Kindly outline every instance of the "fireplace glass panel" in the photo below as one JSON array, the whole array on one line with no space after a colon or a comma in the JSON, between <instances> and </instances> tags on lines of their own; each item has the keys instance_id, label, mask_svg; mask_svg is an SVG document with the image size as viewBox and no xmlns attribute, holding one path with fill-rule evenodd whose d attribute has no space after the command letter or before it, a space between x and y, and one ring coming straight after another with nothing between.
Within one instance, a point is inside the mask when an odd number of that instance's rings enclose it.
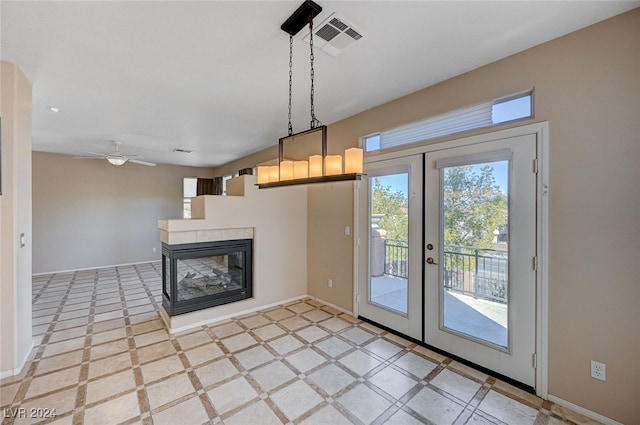
<instances>
[{"instance_id":1,"label":"fireplace glass panel","mask_svg":"<svg viewBox=\"0 0 640 425\"><path fill-rule=\"evenodd\" d=\"M177 260L177 300L182 301L205 296L237 290L243 288L243 252L234 252L229 254Z\"/></svg>"},{"instance_id":2,"label":"fireplace glass panel","mask_svg":"<svg viewBox=\"0 0 640 425\"><path fill-rule=\"evenodd\" d=\"M166 255L163 254L163 293L165 297L169 298L170 294L170 277L168 276L168 272L169 274L171 269L170 266L170 258Z\"/></svg>"}]
</instances>

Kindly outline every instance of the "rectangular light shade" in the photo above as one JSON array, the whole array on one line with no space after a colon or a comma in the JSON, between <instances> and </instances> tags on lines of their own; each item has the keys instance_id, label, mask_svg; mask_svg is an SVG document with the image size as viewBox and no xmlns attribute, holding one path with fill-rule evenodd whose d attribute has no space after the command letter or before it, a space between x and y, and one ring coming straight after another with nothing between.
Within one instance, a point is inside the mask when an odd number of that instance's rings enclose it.
<instances>
[{"instance_id":1,"label":"rectangular light shade","mask_svg":"<svg viewBox=\"0 0 640 425\"><path fill-rule=\"evenodd\" d=\"M308 161L295 161L294 164L294 179L308 178L309 176L309 168Z\"/></svg>"},{"instance_id":2,"label":"rectangular light shade","mask_svg":"<svg viewBox=\"0 0 640 425\"><path fill-rule=\"evenodd\" d=\"M311 155L313 156L309 156L309 177L320 177L323 175L322 168L323 167L322 156L318 155Z\"/></svg>"},{"instance_id":3,"label":"rectangular light shade","mask_svg":"<svg viewBox=\"0 0 640 425\"><path fill-rule=\"evenodd\" d=\"M342 174L342 155L327 155L325 159L326 163L325 165L326 169L326 176L333 175L337 175Z\"/></svg>"},{"instance_id":4,"label":"rectangular light shade","mask_svg":"<svg viewBox=\"0 0 640 425\"><path fill-rule=\"evenodd\" d=\"M345 173L363 173L363 150L359 148L350 148L345 150Z\"/></svg>"},{"instance_id":5,"label":"rectangular light shade","mask_svg":"<svg viewBox=\"0 0 640 425\"><path fill-rule=\"evenodd\" d=\"M276 164L276 166L270 166L269 169L269 182L278 182L279 180L279 168Z\"/></svg>"},{"instance_id":6,"label":"rectangular light shade","mask_svg":"<svg viewBox=\"0 0 640 425\"><path fill-rule=\"evenodd\" d=\"M258 166L257 169L257 180L258 184L264 183L268 183L270 180L269 175L270 169L269 171L270 166Z\"/></svg>"},{"instance_id":7,"label":"rectangular light shade","mask_svg":"<svg viewBox=\"0 0 640 425\"><path fill-rule=\"evenodd\" d=\"M281 181L290 180L294 178L294 165L293 161L281 161L280 164L280 179Z\"/></svg>"}]
</instances>

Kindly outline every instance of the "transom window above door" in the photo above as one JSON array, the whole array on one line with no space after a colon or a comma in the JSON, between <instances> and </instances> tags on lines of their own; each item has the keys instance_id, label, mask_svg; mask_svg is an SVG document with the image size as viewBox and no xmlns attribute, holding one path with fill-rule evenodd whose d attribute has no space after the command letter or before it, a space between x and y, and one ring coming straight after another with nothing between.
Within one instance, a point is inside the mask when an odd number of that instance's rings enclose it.
<instances>
[{"instance_id":1,"label":"transom window above door","mask_svg":"<svg viewBox=\"0 0 640 425\"><path fill-rule=\"evenodd\" d=\"M459 133L470 130L494 126L513 121L533 117L533 92L524 93L511 96L427 118L427 119L392 129L364 137L365 152L369 152L391 148Z\"/></svg>"}]
</instances>

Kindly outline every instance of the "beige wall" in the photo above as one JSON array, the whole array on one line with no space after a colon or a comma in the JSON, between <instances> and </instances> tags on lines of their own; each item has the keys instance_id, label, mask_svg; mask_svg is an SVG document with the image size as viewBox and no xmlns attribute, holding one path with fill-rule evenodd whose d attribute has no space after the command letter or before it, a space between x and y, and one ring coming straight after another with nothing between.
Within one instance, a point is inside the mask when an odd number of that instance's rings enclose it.
<instances>
[{"instance_id":1,"label":"beige wall","mask_svg":"<svg viewBox=\"0 0 640 425\"><path fill-rule=\"evenodd\" d=\"M640 327L638 321L640 306L640 280L637 264L640 253L640 227L637 222L640 203L640 48L640 8L496 62L329 126L329 143L336 149L356 145L361 136L444 112L533 88L535 92L535 121L550 121L549 270L549 394L626 424L640 423L640 405L637 401L640 390ZM338 191L328 196L326 189L308 187L309 218L308 293L349 309L353 301L350 291L326 290L326 276L347 270L343 275L349 277L353 253L351 244L336 244L335 238L321 237L319 229L337 231L336 210L341 210L340 224L353 214L352 195ZM275 156L275 149L270 149L214 170L215 174L252 165ZM607 363L607 382L590 378L590 359Z\"/></svg>"},{"instance_id":2,"label":"beige wall","mask_svg":"<svg viewBox=\"0 0 640 425\"><path fill-rule=\"evenodd\" d=\"M309 186L307 199L308 221L307 237L309 241L307 266L308 272L307 276L308 294L329 302L348 311L353 311L353 236L354 232L353 219L353 194L354 182L340 182L336 183ZM345 225L350 227L350 235L345 235ZM330 278L333 283L332 287L327 286Z\"/></svg>"},{"instance_id":3,"label":"beige wall","mask_svg":"<svg viewBox=\"0 0 640 425\"><path fill-rule=\"evenodd\" d=\"M2 192L0 198L0 309L0 376L17 373L29 354L32 343L31 322L32 214L31 177L31 85L17 65L1 61L0 115L2 119ZM20 234L25 236L24 246L20 246Z\"/></svg>"},{"instance_id":4,"label":"beige wall","mask_svg":"<svg viewBox=\"0 0 640 425\"><path fill-rule=\"evenodd\" d=\"M97 267L146 261L160 260L161 250L157 220L163 218L182 218L183 177L213 177L211 169L166 165L151 167L128 163L120 167L115 167L102 160L75 160L69 156L38 152L33 152L33 272L37 273Z\"/></svg>"}]
</instances>

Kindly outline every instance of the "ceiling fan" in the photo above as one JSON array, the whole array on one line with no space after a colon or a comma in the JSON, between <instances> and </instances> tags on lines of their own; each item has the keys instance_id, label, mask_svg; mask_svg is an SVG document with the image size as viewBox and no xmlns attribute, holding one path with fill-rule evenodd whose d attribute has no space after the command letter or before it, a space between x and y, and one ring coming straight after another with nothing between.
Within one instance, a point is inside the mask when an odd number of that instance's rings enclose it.
<instances>
[{"instance_id":1,"label":"ceiling fan","mask_svg":"<svg viewBox=\"0 0 640 425\"><path fill-rule=\"evenodd\" d=\"M115 147L115 151L109 154L106 154L86 151L84 152L93 156L82 156L74 157L74 159L105 159L111 164L115 166L120 166L128 162L134 163L147 166L155 166L156 164L151 162L143 161L141 156L137 155L129 155L122 153L119 149L121 142L113 141Z\"/></svg>"}]
</instances>

